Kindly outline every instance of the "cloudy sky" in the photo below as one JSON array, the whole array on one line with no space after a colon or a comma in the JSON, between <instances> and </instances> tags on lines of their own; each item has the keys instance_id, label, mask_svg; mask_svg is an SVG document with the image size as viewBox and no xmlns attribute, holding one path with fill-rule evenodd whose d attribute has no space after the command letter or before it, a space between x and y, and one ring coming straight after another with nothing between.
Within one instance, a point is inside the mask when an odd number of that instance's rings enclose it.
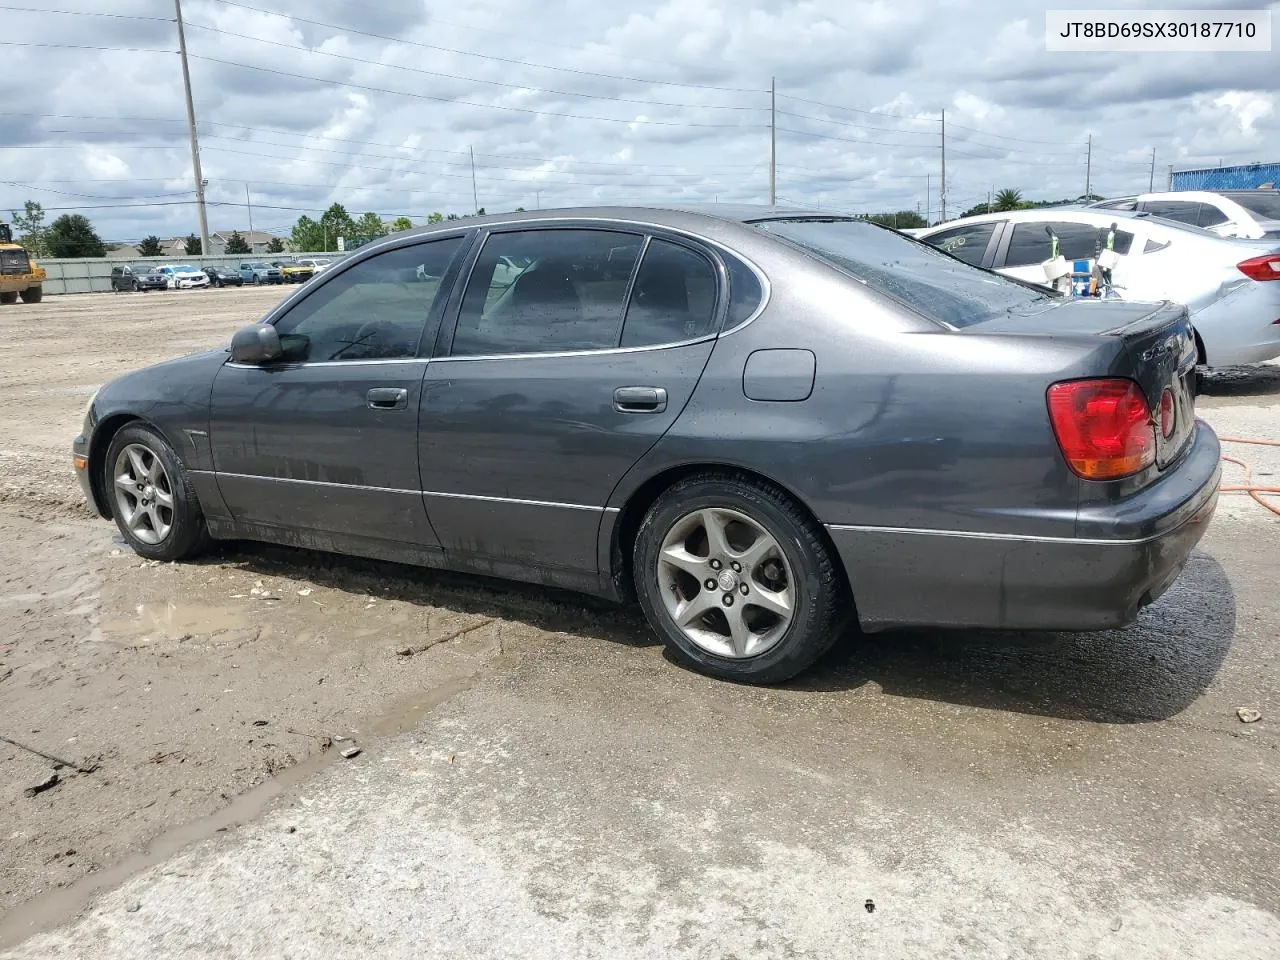
<instances>
[{"instance_id":1,"label":"cloudy sky","mask_svg":"<svg viewBox=\"0 0 1280 960\"><path fill-rule=\"evenodd\" d=\"M1093 135L1091 189L1106 195L1146 190L1155 150L1157 189L1176 168L1280 159L1280 53L1052 54L1044 52L1044 4L981 0L558 0L375 0L185 0L183 6L211 231L248 228L247 184L256 228L285 232L297 218L340 200L352 211L423 219L433 211L467 213L473 209L470 151L474 150L477 202L489 211L601 202L768 201L770 86L777 83L777 193L781 201L859 212L921 207L939 216L940 113L947 111L947 209L952 215L1006 186L1045 200L1080 195L1085 187L1087 137ZM52 212L84 212L109 241L198 232L173 0L18 0L0 5L4 26L0 75L0 214L35 198ZM1247 0L1122 3L1095 7L1270 8L1278 26L1280 4Z\"/></svg>"}]
</instances>

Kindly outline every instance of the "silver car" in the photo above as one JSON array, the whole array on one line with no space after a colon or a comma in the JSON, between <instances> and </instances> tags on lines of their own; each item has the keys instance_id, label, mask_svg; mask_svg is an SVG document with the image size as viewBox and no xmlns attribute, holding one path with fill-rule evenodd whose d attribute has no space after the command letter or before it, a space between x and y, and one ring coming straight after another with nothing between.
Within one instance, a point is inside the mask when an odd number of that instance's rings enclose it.
<instances>
[{"instance_id":1,"label":"silver car","mask_svg":"<svg viewBox=\"0 0 1280 960\"><path fill-rule=\"evenodd\" d=\"M1050 226L1060 239L1062 255L1068 260L1094 258L1102 237L1116 223L1114 290L1122 299L1140 301L1172 301L1189 307L1202 365L1219 366L1262 362L1280 356L1280 241L1228 240L1199 228L1140 213L1082 207L1036 209L980 215L913 232L917 237L966 261L1021 280L1045 284L1044 262L1051 258L1051 242L1045 228Z\"/></svg>"}]
</instances>

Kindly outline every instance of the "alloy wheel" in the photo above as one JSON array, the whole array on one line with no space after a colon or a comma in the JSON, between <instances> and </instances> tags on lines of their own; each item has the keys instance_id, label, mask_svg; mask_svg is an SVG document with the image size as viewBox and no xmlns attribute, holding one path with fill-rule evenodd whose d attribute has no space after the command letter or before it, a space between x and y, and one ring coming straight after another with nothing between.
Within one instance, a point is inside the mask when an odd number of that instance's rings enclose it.
<instances>
[{"instance_id":1,"label":"alloy wheel","mask_svg":"<svg viewBox=\"0 0 1280 960\"><path fill-rule=\"evenodd\" d=\"M783 637L795 617L795 583L791 567L778 541L762 525L741 512L725 508L704 508L681 517L667 532L659 552L656 573L666 610L680 631L699 648L720 657L741 659L758 656L773 647Z\"/></svg>"},{"instance_id":2,"label":"alloy wheel","mask_svg":"<svg viewBox=\"0 0 1280 960\"><path fill-rule=\"evenodd\" d=\"M130 444L122 448L116 459L113 475L116 508L129 532L144 544L159 544L169 535L174 519L174 498L170 479L159 457L149 448L140 444Z\"/></svg>"}]
</instances>

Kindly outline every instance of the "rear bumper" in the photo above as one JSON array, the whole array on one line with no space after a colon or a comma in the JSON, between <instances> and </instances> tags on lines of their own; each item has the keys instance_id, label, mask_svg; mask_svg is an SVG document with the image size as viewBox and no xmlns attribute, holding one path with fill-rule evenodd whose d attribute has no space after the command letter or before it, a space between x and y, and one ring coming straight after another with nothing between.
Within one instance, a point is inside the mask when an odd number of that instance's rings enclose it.
<instances>
[{"instance_id":1,"label":"rear bumper","mask_svg":"<svg viewBox=\"0 0 1280 960\"><path fill-rule=\"evenodd\" d=\"M1193 449L1169 475L1125 501L1090 510L1086 532L1077 537L1044 537L974 532L833 526L827 528L847 570L863 629L874 630L914 626L1046 630L1087 630L1119 627L1134 621L1140 609L1160 596L1181 572L1216 508L1221 468L1219 442L1208 427L1199 423ZM1104 525L1103 511L1110 511L1112 524Z\"/></svg>"}]
</instances>

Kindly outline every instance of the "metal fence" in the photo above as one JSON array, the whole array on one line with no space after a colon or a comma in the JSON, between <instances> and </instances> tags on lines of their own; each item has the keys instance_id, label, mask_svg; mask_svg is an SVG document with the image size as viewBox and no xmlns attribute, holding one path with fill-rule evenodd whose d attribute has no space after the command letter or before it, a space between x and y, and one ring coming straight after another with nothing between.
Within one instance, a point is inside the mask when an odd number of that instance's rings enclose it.
<instances>
[{"instance_id":1,"label":"metal fence","mask_svg":"<svg viewBox=\"0 0 1280 960\"><path fill-rule=\"evenodd\" d=\"M1258 163L1205 169L1174 171L1171 178L1172 191L1198 190L1255 189L1265 185L1280 186L1280 163Z\"/></svg>"},{"instance_id":2,"label":"metal fence","mask_svg":"<svg viewBox=\"0 0 1280 960\"><path fill-rule=\"evenodd\" d=\"M277 259L281 262L301 258L321 258L336 262L344 257L343 253L290 253L285 259L277 255L238 255L174 257L141 257L131 260L109 259L36 259L37 264L46 270L47 276L43 286L46 295L52 295L111 291L110 280L112 269L123 264L188 264L202 268L206 266L226 266L234 268L243 262L271 262Z\"/></svg>"}]
</instances>

